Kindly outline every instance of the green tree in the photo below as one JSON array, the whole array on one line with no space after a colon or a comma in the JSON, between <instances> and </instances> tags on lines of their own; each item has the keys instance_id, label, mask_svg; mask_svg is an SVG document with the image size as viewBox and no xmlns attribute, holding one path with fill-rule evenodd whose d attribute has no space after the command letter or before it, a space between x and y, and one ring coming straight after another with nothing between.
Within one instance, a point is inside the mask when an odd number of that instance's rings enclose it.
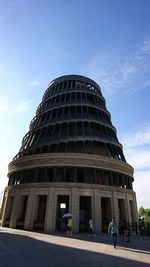
<instances>
[{"instance_id":1,"label":"green tree","mask_svg":"<svg viewBox=\"0 0 150 267\"><path fill-rule=\"evenodd\" d=\"M139 218L140 217L144 217L145 222L149 222L150 224L150 208L143 208L143 206L141 206L138 211Z\"/></svg>"}]
</instances>

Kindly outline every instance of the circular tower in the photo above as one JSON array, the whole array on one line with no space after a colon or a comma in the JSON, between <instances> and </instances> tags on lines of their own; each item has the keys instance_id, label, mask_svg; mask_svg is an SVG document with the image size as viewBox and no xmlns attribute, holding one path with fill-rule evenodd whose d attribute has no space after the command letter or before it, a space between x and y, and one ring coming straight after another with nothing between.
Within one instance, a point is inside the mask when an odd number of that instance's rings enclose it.
<instances>
[{"instance_id":1,"label":"circular tower","mask_svg":"<svg viewBox=\"0 0 150 267\"><path fill-rule=\"evenodd\" d=\"M137 221L137 214L136 197L132 187L133 180L133 168L126 161L123 153L123 149L117 138L115 127L112 124L110 114L106 108L105 101L100 88L97 83L86 77L78 75L66 75L53 80L49 85L43 96L42 101L37 109L35 117L31 121L28 133L24 136L19 152L10 163L8 173L9 181L4 194L2 217L2 225L8 227L33 230L54 231L64 231L66 222L63 216L66 213L71 213L73 218L73 232L79 232L86 231L89 218L92 217L96 232L105 232L112 216L114 216L118 222L123 220L131 224Z\"/></svg>"}]
</instances>

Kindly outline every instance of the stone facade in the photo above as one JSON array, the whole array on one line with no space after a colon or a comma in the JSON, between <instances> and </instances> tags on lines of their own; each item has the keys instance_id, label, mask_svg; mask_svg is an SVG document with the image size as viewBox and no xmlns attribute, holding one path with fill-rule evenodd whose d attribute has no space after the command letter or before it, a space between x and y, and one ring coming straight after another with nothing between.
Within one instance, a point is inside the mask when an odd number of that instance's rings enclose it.
<instances>
[{"instance_id":1,"label":"stone facade","mask_svg":"<svg viewBox=\"0 0 150 267\"><path fill-rule=\"evenodd\" d=\"M92 217L96 232L103 232L107 231L108 223L113 215L118 222L122 220L129 224L134 224L137 220L137 211L136 196L132 186L133 180L133 169L126 161L123 153L122 146L118 141L116 134L116 130L112 124L110 114L107 110L105 104L105 100L102 95L100 87L92 80L86 77L75 75L68 75L56 79L50 83L36 112L35 116L31 122L29 131L22 140L22 144L19 152L10 163L8 172L9 182L5 190L2 208L2 225L7 227L31 230L41 230L45 232L64 231L65 229L66 220L63 218L63 214L68 212L72 213L73 219L73 232L83 232L87 231L88 219Z\"/></svg>"}]
</instances>

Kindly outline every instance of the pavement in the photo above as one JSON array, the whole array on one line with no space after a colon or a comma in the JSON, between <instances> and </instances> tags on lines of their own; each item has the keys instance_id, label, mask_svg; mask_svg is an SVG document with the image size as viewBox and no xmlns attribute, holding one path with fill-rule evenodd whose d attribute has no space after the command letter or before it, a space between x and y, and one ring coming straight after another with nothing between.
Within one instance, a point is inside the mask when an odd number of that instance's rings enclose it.
<instances>
[{"instance_id":1,"label":"pavement","mask_svg":"<svg viewBox=\"0 0 150 267\"><path fill-rule=\"evenodd\" d=\"M67 237L65 233L60 235L59 233L51 234L46 234L0 227L0 267L34 267L85 267L125 267L129 266L142 267L150 267L150 237L131 235L131 242L122 241L118 240L117 246L114 250L111 240L110 235L106 234L100 234L95 236L95 238L90 238L85 234L74 234L71 238Z\"/></svg>"}]
</instances>

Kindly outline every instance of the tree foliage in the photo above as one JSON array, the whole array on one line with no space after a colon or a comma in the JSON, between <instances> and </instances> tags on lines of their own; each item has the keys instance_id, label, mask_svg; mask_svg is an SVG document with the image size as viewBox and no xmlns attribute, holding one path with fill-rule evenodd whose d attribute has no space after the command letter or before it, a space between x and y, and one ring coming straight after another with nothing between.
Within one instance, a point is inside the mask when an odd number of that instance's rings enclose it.
<instances>
[{"instance_id":1,"label":"tree foliage","mask_svg":"<svg viewBox=\"0 0 150 267\"><path fill-rule=\"evenodd\" d=\"M139 218L140 217L144 217L146 221L150 221L150 208L143 208L143 206L141 206L138 211Z\"/></svg>"}]
</instances>

